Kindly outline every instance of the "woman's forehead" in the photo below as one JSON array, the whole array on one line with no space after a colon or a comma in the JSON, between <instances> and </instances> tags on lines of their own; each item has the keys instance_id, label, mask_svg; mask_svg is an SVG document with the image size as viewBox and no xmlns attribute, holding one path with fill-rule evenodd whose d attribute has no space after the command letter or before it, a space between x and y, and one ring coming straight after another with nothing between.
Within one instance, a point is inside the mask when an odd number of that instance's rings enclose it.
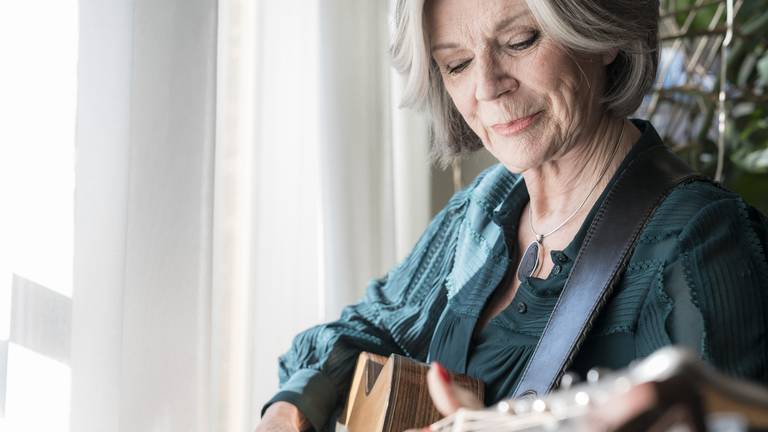
<instances>
[{"instance_id":1,"label":"woman's forehead","mask_svg":"<svg viewBox=\"0 0 768 432\"><path fill-rule=\"evenodd\" d=\"M424 11L427 25L427 29L434 41L439 43L440 37L449 37L458 33L468 33L495 34L503 31L517 24L529 24L533 18L525 0L427 0Z\"/></svg>"}]
</instances>

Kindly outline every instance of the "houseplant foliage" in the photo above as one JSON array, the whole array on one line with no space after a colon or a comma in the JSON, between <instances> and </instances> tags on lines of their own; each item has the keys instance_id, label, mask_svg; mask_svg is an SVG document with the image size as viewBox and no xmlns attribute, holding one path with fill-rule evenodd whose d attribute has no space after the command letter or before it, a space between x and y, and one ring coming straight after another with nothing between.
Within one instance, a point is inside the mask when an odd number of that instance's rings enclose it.
<instances>
[{"instance_id":1,"label":"houseplant foliage","mask_svg":"<svg viewBox=\"0 0 768 432\"><path fill-rule=\"evenodd\" d=\"M652 119L667 143L694 167L714 178L718 176L725 186L741 194L753 205L768 213L768 0L661 0L660 32L662 49L658 83L641 108L640 114ZM721 136L719 114L724 114L724 131ZM728 18L729 1L732 9L730 24ZM718 102L722 86L724 102ZM729 28L732 36L728 38Z\"/></svg>"}]
</instances>

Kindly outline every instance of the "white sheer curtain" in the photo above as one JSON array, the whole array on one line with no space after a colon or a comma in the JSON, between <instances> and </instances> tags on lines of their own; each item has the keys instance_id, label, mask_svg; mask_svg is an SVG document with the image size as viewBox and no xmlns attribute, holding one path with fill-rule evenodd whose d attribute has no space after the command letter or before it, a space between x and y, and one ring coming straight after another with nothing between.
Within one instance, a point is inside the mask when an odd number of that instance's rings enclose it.
<instances>
[{"instance_id":1,"label":"white sheer curtain","mask_svg":"<svg viewBox=\"0 0 768 432\"><path fill-rule=\"evenodd\" d=\"M71 355L72 377L71 431L250 431L257 422L261 406L277 389L277 359L300 329L336 317L343 306L359 297L368 279L382 274L409 250L428 221L429 199L426 134L420 118L393 108L400 85L388 64L388 4L379 0L80 0L77 150Z\"/></svg>"},{"instance_id":2,"label":"white sheer curtain","mask_svg":"<svg viewBox=\"0 0 768 432\"><path fill-rule=\"evenodd\" d=\"M71 431L210 431L211 225L215 104L216 0L120 0L112 1L80 0L80 13L74 275L72 330L72 386Z\"/></svg>"},{"instance_id":3,"label":"white sheer curtain","mask_svg":"<svg viewBox=\"0 0 768 432\"><path fill-rule=\"evenodd\" d=\"M317 321L320 315L320 251L321 232L317 145L316 51L317 3L303 1L222 1L219 5L218 99L214 226L213 354L214 362L214 400L218 401L214 429L239 431L251 429L258 418L259 404L276 375L276 364L263 361L265 356L274 357L286 333Z\"/></svg>"},{"instance_id":4,"label":"white sheer curtain","mask_svg":"<svg viewBox=\"0 0 768 432\"><path fill-rule=\"evenodd\" d=\"M335 318L343 306L359 298L368 279L382 274L412 246L428 219L428 176L426 135L421 120L392 108L396 98L388 59L388 4L380 1L338 0L310 1L273 1L221 0L219 7L219 79L215 230L214 300L214 340L217 376L215 399L243 404L221 403L217 417L220 430L245 430L257 422L261 406L277 389L277 359L297 332L319 322Z\"/></svg>"}]
</instances>

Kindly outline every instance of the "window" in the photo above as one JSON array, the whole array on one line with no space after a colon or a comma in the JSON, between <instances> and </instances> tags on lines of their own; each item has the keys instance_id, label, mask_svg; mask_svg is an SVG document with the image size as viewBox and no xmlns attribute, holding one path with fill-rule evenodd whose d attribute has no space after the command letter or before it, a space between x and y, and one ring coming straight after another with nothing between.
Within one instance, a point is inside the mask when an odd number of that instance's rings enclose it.
<instances>
[{"instance_id":1,"label":"window","mask_svg":"<svg viewBox=\"0 0 768 432\"><path fill-rule=\"evenodd\" d=\"M51 430L64 431L69 429L70 370L68 365L71 309L74 199L74 158L78 29L78 4L76 0L45 0L33 2L0 2L0 48L4 62L0 72L0 169L0 273L0 431L14 432Z\"/></svg>"}]
</instances>

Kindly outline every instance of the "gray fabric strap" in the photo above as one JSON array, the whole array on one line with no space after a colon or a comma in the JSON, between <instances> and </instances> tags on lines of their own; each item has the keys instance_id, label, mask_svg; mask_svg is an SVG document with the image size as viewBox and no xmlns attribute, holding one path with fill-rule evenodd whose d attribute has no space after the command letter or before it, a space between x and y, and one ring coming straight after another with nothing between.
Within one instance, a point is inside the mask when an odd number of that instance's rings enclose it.
<instances>
[{"instance_id":1,"label":"gray fabric strap","mask_svg":"<svg viewBox=\"0 0 768 432\"><path fill-rule=\"evenodd\" d=\"M515 398L544 395L555 387L564 371L568 368L604 304L610 296L614 286L619 280L634 247L635 240L647 222L650 216L672 189L679 184L706 178L697 174L663 145L657 145L644 150L625 168L596 213L587 233L562 292L531 358L513 394Z\"/></svg>"}]
</instances>

